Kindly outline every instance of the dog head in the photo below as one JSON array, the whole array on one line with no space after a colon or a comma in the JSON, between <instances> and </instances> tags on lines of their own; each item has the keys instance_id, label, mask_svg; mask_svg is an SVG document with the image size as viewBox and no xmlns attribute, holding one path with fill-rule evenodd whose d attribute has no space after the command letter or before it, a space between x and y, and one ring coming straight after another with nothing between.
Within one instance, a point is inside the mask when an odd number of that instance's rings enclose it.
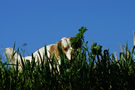
<instances>
[{"instance_id":1,"label":"dog head","mask_svg":"<svg viewBox=\"0 0 135 90\"><path fill-rule=\"evenodd\" d=\"M50 50L49 48L50 57L51 59L53 55L54 56L58 59L61 53L59 50L61 50L59 48L60 46L62 50L68 59L71 60L71 53L73 49L71 45L70 39L71 41L72 37L65 37L63 38L55 44L51 45Z\"/></svg>"},{"instance_id":2,"label":"dog head","mask_svg":"<svg viewBox=\"0 0 135 90\"><path fill-rule=\"evenodd\" d=\"M77 49L81 47L82 43L80 42L75 43L75 44L74 48L71 44L71 40L75 37L65 37L63 38L59 41L57 42L57 46L60 45L64 53L68 59L69 60L71 60L71 55L73 55L73 54Z\"/></svg>"},{"instance_id":3,"label":"dog head","mask_svg":"<svg viewBox=\"0 0 135 90\"><path fill-rule=\"evenodd\" d=\"M69 60L71 60L71 55L73 50L74 50L71 45L71 41L73 37L66 37L62 38L58 43L57 41L57 46L60 45L64 53L68 59Z\"/></svg>"}]
</instances>

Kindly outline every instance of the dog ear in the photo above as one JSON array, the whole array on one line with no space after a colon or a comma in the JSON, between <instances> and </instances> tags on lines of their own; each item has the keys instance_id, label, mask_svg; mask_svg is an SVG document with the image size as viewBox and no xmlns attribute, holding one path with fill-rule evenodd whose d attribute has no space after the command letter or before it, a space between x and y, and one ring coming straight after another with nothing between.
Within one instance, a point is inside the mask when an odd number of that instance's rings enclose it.
<instances>
[{"instance_id":1,"label":"dog ear","mask_svg":"<svg viewBox=\"0 0 135 90\"><path fill-rule=\"evenodd\" d=\"M75 37L69 37L70 41L71 40Z\"/></svg>"}]
</instances>

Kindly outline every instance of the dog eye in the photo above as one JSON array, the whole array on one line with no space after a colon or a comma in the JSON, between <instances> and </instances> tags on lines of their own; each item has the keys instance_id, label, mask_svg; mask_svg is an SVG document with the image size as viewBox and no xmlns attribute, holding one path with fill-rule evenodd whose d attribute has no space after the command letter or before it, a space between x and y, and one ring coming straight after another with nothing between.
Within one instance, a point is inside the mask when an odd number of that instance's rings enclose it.
<instances>
[{"instance_id":1,"label":"dog eye","mask_svg":"<svg viewBox=\"0 0 135 90\"><path fill-rule=\"evenodd\" d=\"M64 48L65 51L69 50L67 49L69 48Z\"/></svg>"}]
</instances>

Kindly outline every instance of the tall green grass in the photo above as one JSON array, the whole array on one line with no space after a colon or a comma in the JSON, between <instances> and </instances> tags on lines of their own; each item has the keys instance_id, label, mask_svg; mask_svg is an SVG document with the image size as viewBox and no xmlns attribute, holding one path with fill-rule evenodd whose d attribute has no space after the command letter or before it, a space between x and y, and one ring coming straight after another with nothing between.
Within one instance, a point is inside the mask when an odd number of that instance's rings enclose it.
<instances>
[{"instance_id":1,"label":"tall green grass","mask_svg":"<svg viewBox=\"0 0 135 90\"><path fill-rule=\"evenodd\" d=\"M36 64L35 61L34 56L31 63L28 61L24 62L22 59L22 68L23 68L22 72L18 72L18 67L6 67L9 65L6 61L4 64L1 60L0 63L0 90L40 90L91 90L134 90L135 86L135 62L133 58L134 53L134 49L135 47L134 46L130 52L128 49L128 45L125 46L124 52L120 52L119 54L119 58L116 58L115 55L110 53L109 50L103 50L101 45L96 44L98 43L93 43L92 46L88 47L87 42L85 44L83 35L87 29L82 27L83 28L79 29L79 33L77 34L75 40L71 43L75 43L78 39L78 41L82 41L82 45L83 44L81 48L77 49L73 56L71 61L68 61L61 48L59 48L61 53L60 58L61 56L61 59L60 72L58 72L56 65L53 64L57 64L54 59L54 57L51 61L47 56L46 53L44 56L45 60L41 60L41 65L40 63ZM52 69L51 71L49 65L51 64L52 65Z\"/></svg>"}]
</instances>

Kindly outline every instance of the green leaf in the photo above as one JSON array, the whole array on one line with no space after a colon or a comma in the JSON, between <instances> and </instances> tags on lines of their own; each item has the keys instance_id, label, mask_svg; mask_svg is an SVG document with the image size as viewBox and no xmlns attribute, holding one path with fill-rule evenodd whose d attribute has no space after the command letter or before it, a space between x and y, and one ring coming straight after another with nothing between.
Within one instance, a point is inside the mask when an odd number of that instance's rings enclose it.
<instances>
[{"instance_id":1,"label":"green leaf","mask_svg":"<svg viewBox=\"0 0 135 90\"><path fill-rule=\"evenodd\" d=\"M91 49L92 49L97 46L97 43L93 43L91 47Z\"/></svg>"},{"instance_id":2,"label":"green leaf","mask_svg":"<svg viewBox=\"0 0 135 90\"><path fill-rule=\"evenodd\" d=\"M99 45L95 47L97 49L95 50L99 50L97 51L101 50L102 46Z\"/></svg>"},{"instance_id":3,"label":"green leaf","mask_svg":"<svg viewBox=\"0 0 135 90\"><path fill-rule=\"evenodd\" d=\"M23 45L22 43L22 46L26 46L27 44L28 43L24 43Z\"/></svg>"},{"instance_id":4,"label":"green leaf","mask_svg":"<svg viewBox=\"0 0 135 90\"><path fill-rule=\"evenodd\" d=\"M71 69L66 69L66 72L69 73L71 72Z\"/></svg>"}]
</instances>

